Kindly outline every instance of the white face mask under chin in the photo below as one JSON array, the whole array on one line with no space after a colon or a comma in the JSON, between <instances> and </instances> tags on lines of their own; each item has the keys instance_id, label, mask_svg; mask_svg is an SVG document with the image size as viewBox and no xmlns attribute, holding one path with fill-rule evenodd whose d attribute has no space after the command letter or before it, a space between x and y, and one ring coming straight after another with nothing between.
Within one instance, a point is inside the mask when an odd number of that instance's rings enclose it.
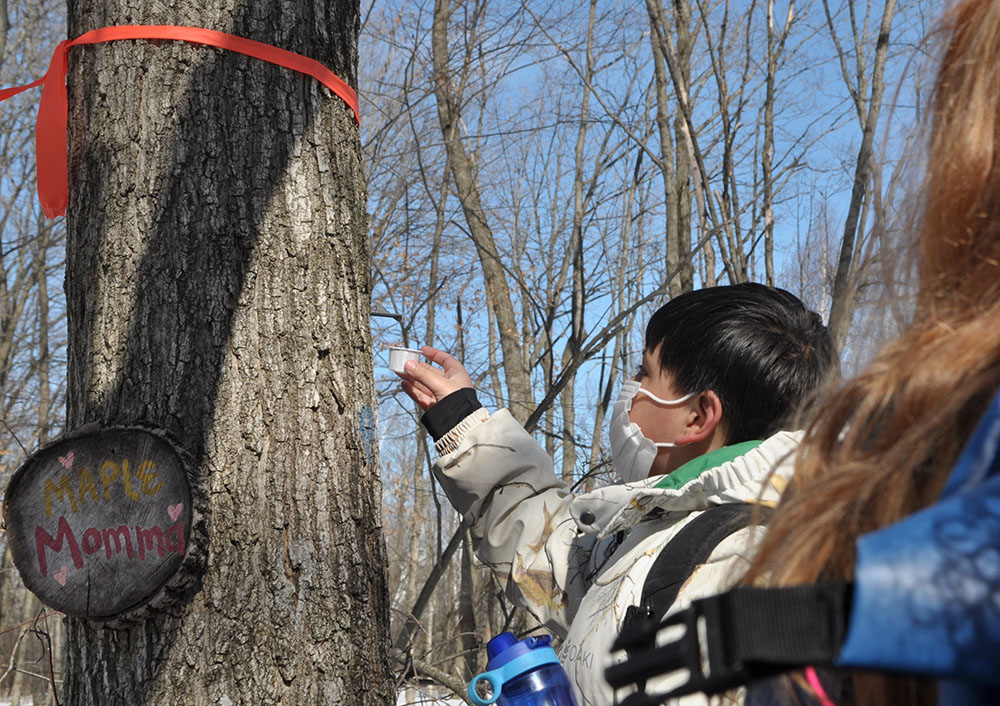
<instances>
[{"instance_id":1,"label":"white face mask under chin","mask_svg":"<svg viewBox=\"0 0 1000 706\"><path fill-rule=\"evenodd\" d=\"M613 405L609 438L611 446L613 466L625 483L635 482L647 478L659 448L675 448L682 445L667 442L659 443L654 442L644 435L638 425L630 421L629 414L633 400L638 393L644 394L660 405L669 406L682 404L694 397L696 392L674 400L663 400L641 387L640 383L633 380L624 383L618 399Z\"/></svg>"}]
</instances>

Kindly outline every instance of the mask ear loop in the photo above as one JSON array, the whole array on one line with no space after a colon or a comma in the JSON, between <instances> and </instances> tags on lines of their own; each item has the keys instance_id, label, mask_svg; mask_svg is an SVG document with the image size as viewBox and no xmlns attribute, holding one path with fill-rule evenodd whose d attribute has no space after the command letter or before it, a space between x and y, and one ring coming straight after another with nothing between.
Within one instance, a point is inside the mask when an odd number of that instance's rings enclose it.
<instances>
[{"instance_id":1,"label":"mask ear loop","mask_svg":"<svg viewBox=\"0 0 1000 706\"><path fill-rule=\"evenodd\" d=\"M659 404L667 406L679 405L695 397L698 393L690 393L680 398L672 400L666 400L658 397L654 394L644 388L639 387L636 394L643 393Z\"/></svg>"},{"instance_id":2,"label":"mask ear loop","mask_svg":"<svg viewBox=\"0 0 1000 706\"><path fill-rule=\"evenodd\" d=\"M682 404L695 397L699 393L690 393L680 398L672 400L665 400L657 396L644 388L639 387L636 394L641 393L645 394L657 403L666 406L674 406ZM670 442L652 442L658 448L678 448L689 444L678 444Z\"/></svg>"}]
</instances>

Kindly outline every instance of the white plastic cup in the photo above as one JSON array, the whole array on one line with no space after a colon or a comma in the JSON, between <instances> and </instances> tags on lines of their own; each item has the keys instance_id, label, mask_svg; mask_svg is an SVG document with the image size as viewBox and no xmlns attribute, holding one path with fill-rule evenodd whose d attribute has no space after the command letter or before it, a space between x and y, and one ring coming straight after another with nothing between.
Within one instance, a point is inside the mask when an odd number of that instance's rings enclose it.
<instances>
[{"instance_id":1,"label":"white plastic cup","mask_svg":"<svg viewBox=\"0 0 1000 706\"><path fill-rule=\"evenodd\" d=\"M422 356L422 352L417 349L389 346L389 367L393 372L401 373L405 372L405 363L410 360L419 361Z\"/></svg>"}]
</instances>

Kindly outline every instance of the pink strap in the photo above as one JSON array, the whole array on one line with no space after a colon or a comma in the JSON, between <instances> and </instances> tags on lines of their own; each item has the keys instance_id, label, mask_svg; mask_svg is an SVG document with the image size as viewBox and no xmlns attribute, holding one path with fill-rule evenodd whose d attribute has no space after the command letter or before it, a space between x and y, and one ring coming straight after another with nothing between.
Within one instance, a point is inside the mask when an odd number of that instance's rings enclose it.
<instances>
[{"instance_id":1,"label":"pink strap","mask_svg":"<svg viewBox=\"0 0 1000 706\"><path fill-rule=\"evenodd\" d=\"M805 675L808 683L813 690L821 706L836 706L832 700L828 696L814 668L810 666L805 669Z\"/></svg>"},{"instance_id":2,"label":"pink strap","mask_svg":"<svg viewBox=\"0 0 1000 706\"><path fill-rule=\"evenodd\" d=\"M349 85L320 63L307 57L260 42L208 29L176 26L125 25L92 30L75 39L61 41L56 48L45 77L26 85L0 90L0 101L44 83L36 127L36 164L39 196L45 215L50 218L64 215L68 201L66 125L67 121L67 103L66 76L68 68L68 49L73 46L132 39L178 40L211 46L237 52L311 76L327 87L347 103L359 123L358 99L356 93Z\"/></svg>"}]
</instances>

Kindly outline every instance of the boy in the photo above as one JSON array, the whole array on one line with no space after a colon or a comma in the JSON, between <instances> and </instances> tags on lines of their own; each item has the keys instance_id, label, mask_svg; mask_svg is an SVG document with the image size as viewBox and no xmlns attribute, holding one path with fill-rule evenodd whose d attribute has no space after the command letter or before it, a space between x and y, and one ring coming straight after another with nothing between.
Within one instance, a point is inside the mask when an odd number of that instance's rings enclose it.
<instances>
[{"instance_id":1,"label":"boy","mask_svg":"<svg viewBox=\"0 0 1000 706\"><path fill-rule=\"evenodd\" d=\"M742 284L684 293L657 310L647 325L642 365L633 381L626 382L610 417L613 465L626 482L576 496L553 472L551 459L505 409L490 414L478 403L465 368L448 354L426 346L422 352L444 370L422 362L408 362L402 388L426 411L422 421L435 440L440 457L433 469L452 503L470 527L479 558L490 567L512 598L563 639L560 655L581 706L605 706L616 698L603 678L610 647L631 607L642 603L644 584L658 554L687 525L714 505L775 504L789 476L800 433L784 431L796 409L825 378L832 361L832 346L819 316L786 291L757 284ZM744 570L756 537L744 521L742 529L726 536L686 578L669 607L678 611L693 600L729 588ZM648 687L647 693L666 691L682 679L667 677ZM701 694L684 698L684 705L706 702Z\"/></svg>"}]
</instances>

